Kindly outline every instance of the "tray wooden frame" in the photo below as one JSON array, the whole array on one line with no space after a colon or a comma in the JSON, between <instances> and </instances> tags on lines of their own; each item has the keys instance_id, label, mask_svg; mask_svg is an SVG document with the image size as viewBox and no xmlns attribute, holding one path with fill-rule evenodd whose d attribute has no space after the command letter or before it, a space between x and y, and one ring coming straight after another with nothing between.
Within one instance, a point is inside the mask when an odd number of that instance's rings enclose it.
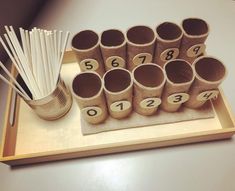
<instances>
[{"instance_id":1,"label":"tray wooden frame","mask_svg":"<svg viewBox=\"0 0 235 191\"><path fill-rule=\"evenodd\" d=\"M234 133L235 135L235 122L231 111L224 95L221 89L219 94L218 99L212 101L214 108L216 112L215 120L219 121L221 128L217 129L210 128L211 130L197 132L197 131L186 134L174 135L151 138L144 138L140 140L130 141L126 140L122 142L114 142L107 144L103 144L87 146L61 150L54 151L30 153L19 155L15 155L15 150L17 142L16 140L17 134L17 118L14 125L12 127L9 123L11 100L12 95L12 91L10 88L7 93L8 94L3 126L2 138L0 154L0 161L11 166L51 161L84 157L114 153L138 150L147 149L177 145L199 142L231 138ZM67 51L64 56L63 63L70 63L75 61L75 57L71 51ZM19 98L17 98L15 116L17 117L19 113ZM203 119L200 122L203 127ZM120 131L126 131L125 129ZM179 125L181 124L177 123Z\"/></svg>"}]
</instances>

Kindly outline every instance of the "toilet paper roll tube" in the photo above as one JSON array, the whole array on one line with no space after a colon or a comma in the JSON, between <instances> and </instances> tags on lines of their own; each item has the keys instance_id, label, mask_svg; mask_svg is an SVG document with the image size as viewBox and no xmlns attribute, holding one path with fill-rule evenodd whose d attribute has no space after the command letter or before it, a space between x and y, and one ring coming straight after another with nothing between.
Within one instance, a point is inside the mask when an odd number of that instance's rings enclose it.
<instances>
[{"instance_id":1,"label":"toilet paper roll tube","mask_svg":"<svg viewBox=\"0 0 235 191\"><path fill-rule=\"evenodd\" d=\"M72 39L71 43L72 49L75 54L80 67L81 71L94 71L101 75L101 77L104 73L104 66L102 57L99 44L100 44L100 39L98 35L98 34L93 31L89 30L85 30L76 34Z\"/></svg>"},{"instance_id":2,"label":"toilet paper roll tube","mask_svg":"<svg viewBox=\"0 0 235 191\"><path fill-rule=\"evenodd\" d=\"M181 41L183 34L181 27L174 23L170 22L163 22L156 27L156 42L155 46L154 63L156 63L162 67L163 67L166 62L170 60L175 59L177 58L179 54L179 50Z\"/></svg>"},{"instance_id":3,"label":"toilet paper roll tube","mask_svg":"<svg viewBox=\"0 0 235 191\"><path fill-rule=\"evenodd\" d=\"M155 114L158 108L158 107L161 103L161 96L162 92L165 82L166 78L163 69L159 66L155 64L149 63L150 64L145 64L137 66L132 72L133 77L134 81L134 95L133 102L134 110L138 113L142 115L151 115Z\"/></svg>"},{"instance_id":4,"label":"toilet paper roll tube","mask_svg":"<svg viewBox=\"0 0 235 191\"><path fill-rule=\"evenodd\" d=\"M198 108L202 106L206 101L212 99L212 98L216 98L219 92L217 88L222 82L227 74L226 69L222 62L215 58L207 56L203 56L195 60L195 61L192 65L195 71L195 79L191 87L190 88L189 94L190 96L189 100L185 103L186 106L190 108Z\"/></svg>"},{"instance_id":5,"label":"toilet paper roll tube","mask_svg":"<svg viewBox=\"0 0 235 191\"><path fill-rule=\"evenodd\" d=\"M174 112L178 110L182 104L182 103L186 102L189 98L189 94L187 93L194 79L195 75L195 73L190 63L181 59L177 59L168 62L165 64L164 69L166 73L166 82L162 96L162 101L161 108L166 111L169 112Z\"/></svg>"},{"instance_id":6,"label":"toilet paper roll tube","mask_svg":"<svg viewBox=\"0 0 235 191\"><path fill-rule=\"evenodd\" d=\"M149 27L145 26L135 26L127 30L126 34L127 46L127 67L129 70L133 70L137 65L145 63L149 63L152 62L153 58L155 42L155 34L153 30Z\"/></svg>"},{"instance_id":7,"label":"toilet paper roll tube","mask_svg":"<svg viewBox=\"0 0 235 191\"><path fill-rule=\"evenodd\" d=\"M105 65L105 70L107 71L113 68L119 67L126 68L126 41L125 36L122 31L115 29L112 29L102 32L101 36L101 40L100 45L103 58Z\"/></svg>"},{"instance_id":8,"label":"toilet paper roll tube","mask_svg":"<svg viewBox=\"0 0 235 191\"><path fill-rule=\"evenodd\" d=\"M205 47L205 42L208 36L209 32L209 27L206 21L203 20L198 18L190 18L183 20L182 24L181 24L183 32L183 37L181 42L180 53L179 58L183 59L191 63L199 56L204 54L206 46Z\"/></svg>"},{"instance_id":9,"label":"toilet paper roll tube","mask_svg":"<svg viewBox=\"0 0 235 191\"><path fill-rule=\"evenodd\" d=\"M103 91L103 85L102 81L100 77L97 73L90 71L86 72L83 72L77 75L73 80L72 85L72 89L73 95L81 111L82 117L88 122L92 124L96 124L104 122L108 115L105 99L105 97Z\"/></svg>"},{"instance_id":10,"label":"toilet paper roll tube","mask_svg":"<svg viewBox=\"0 0 235 191\"><path fill-rule=\"evenodd\" d=\"M124 118L130 115L132 111L132 95L133 81L131 77L131 73L127 70L122 68L115 68L106 72L104 76L103 75L104 87L105 93L108 107L109 113L113 118L120 119Z\"/></svg>"}]
</instances>

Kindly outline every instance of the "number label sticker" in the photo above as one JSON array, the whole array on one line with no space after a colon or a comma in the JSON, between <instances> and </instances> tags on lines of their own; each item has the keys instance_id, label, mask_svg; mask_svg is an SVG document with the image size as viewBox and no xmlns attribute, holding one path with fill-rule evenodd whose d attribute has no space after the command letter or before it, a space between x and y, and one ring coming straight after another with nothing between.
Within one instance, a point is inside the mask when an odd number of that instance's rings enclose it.
<instances>
[{"instance_id":1,"label":"number label sticker","mask_svg":"<svg viewBox=\"0 0 235 191\"><path fill-rule=\"evenodd\" d=\"M171 49L167 49L161 53L160 58L161 60L165 62L173 59L177 58L177 57L179 54L179 49L177 48L169 48Z\"/></svg>"},{"instance_id":2,"label":"number label sticker","mask_svg":"<svg viewBox=\"0 0 235 191\"><path fill-rule=\"evenodd\" d=\"M90 107L86 107L81 110L82 114L85 118L89 118L96 117L100 116L102 113L102 109L100 107L92 106Z\"/></svg>"},{"instance_id":3,"label":"number label sticker","mask_svg":"<svg viewBox=\"0 0 235 191\"><path fill-rule=\"evenodd\" d=\"M217 90L208 90L210 91L205 91L201 93L197 96L197 100L200 101L206 101L210 99L216 99L219 93L219 91Z\"/></svg>"},{"instance_id":4,"label":"number label sticker","mask_svg":"<svg viewBox=\"0 0 235 191\"><path fill-rule=\"evenodd\" d=\"M90 70L94 71L98 69L99 67L99 66L98 62L94 59L85 59L80 62L80 66L82 71Z\"/></svg>"},{"instance_id":5,"label":"number label sticker","mask_svg":"<svg viewBox=\"0 0 235 191\"><path fill-rule=\"evenodd\" d=\"M108 57L106 60L106 65L109 69L117 67L121 67L124 68L125 66L125 60L122 58L118 56L110 56L112 57Z\"/></svg>"},{"instance_id":6,"label":"number label sticker","mask_svg":"<svg viewBox=\"0 0 235 191\"><path fill-rule=\"evenodd\" d=\"M167 101L168 103L173 104L181 104L185 102L189 99L189 95L186 93L177 93L173 94L169 96L168 95Z\"/></svg>"},{"instance_id":7,"label":"number label sticker","mask_svg":"<svg viewBox=\"0 0 235 191\"><path fill-rule=\"evenodd\" d=\"M140 102L140 106L145 109L157 108L161 103L161 99L159 98L147 98L145 99Z\"/></svg>"},{"instance_id":8,"label":"number label sticker","mask_svg":"<svg viewBox=\"0 0 235 191\"><path fill-rule=\"evenodd\" d=\"M148 53L141 53L137 55L133 58L133 63L134 65L138 65L146 63L151 63L152 61L152 55Z\"/></svg>"},{"instance_id":9,"label":"number label sticker","mask_svg":"<svg viewBox=\"0 0 235 191\"><path fill-rule=\"evenodd\" d=\"M111 104L110 107L111 111L115 112L119 112L127 110L131 107L131 103L128 101L127 101L121 100L123 101L118 101Z\"/></svg>"},{"instance_id":10,"label":"number label sticker","mask_svg":"<svg viewBox=\"0 0 235 191\"><path fill-rule=\"evenodd\" d=\"M206 48L205 44L197 44L191 47L187 50L187 56L190 57L196 57L203 53L204 53L204 52Z\"/></svg>"}]
</instances>

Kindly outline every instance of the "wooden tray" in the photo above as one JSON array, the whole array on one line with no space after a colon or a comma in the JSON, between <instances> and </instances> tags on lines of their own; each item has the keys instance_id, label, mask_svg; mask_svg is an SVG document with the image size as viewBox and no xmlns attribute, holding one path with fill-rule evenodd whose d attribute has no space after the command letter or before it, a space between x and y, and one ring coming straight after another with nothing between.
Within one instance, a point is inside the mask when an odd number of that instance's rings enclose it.
<instances>
[{"instance_id":1,"label":"wooden tray","mask_svg":"<svg viewBox=\"0 0 235 191\"><path fill-rule=\"evenodd\" d=\"M220 89L220 94L217 100L212 101L215 112L215 117L213 118L158 125L112 131L102 133L82 136L80 124L73 121L69 118L70 113L56 122L49 122L41 120L37 117L27 118L25 112L26 104L22 101L9 89L2 136L1 152L0 161L9 165L18 165L42 162L91 156L105 154L145 149L205 141L229 138L235 133L235 123L225 98ZM72 51L67 51L64 57L64 63L71 63L76 62ZM64 123L63 128L56 128L56 123ZM71 110L75 110L75 103ZM78 112L77 117L81 117ZM28 124L35 124L31 126Z\"/></svg>"}]
</instances>

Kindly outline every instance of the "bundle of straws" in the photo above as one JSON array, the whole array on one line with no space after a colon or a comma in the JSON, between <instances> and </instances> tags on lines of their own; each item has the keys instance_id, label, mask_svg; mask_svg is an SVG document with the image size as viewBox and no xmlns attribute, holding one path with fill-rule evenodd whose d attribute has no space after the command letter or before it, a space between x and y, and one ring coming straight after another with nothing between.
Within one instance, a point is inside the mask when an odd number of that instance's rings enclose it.
<instances>
[{"instance_id":1,"label":"bundle of straws","mask_svg":"<svg viewBox=\"0 0 235 191\"><path fill-rule=\"evenodd\" d=\"M34 28L30 31L20 28L20 33L21 41L19 41L14 30L12 26L9 27L5 26L6 32L4 35L6 42L0 37L0 41L9 56L11 60L30 92L31 92L32 98L28 95L22 87L17 81L15 77L10 73L4 65L0 61L0 66L9 78L10 80L6 79L3 75L0 74L0 78L9 85L19 94L24 98L28 100L32 99L35 100L45 97L51 93L56 87L57 83L59 79L62 61L64 53L68 41L69 33L68 31L64 36L62 31L50 31Z\"/></svg>"}]
</instances>

